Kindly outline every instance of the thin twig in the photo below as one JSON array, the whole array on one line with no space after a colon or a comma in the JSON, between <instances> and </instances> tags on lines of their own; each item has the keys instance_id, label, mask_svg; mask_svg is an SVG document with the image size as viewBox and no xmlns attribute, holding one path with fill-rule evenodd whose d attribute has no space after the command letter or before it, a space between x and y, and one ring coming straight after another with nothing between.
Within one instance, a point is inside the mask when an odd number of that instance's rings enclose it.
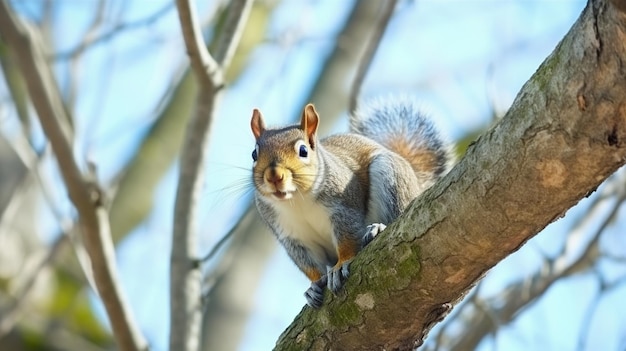
<instances>
[{"instance_id":1,"label":"thin twig","mask_svg":"<svg viewBox=\"0 0 626 351\"><path fill-rule=\"evenodd\" d=\"M14 294L15 299L8 308L4 309L1 317L0 315L0 339L10 331L22 315L24 304L30 296L36 281L44 270L56 256L67 242L68 237L66 233L60 233L50 248L46 249L46 252L41 252L34 254L32 260L38 261L36 265L30 264L30 269L20 274L25 276L19 290Z\"/></svg>"},{"instance_id":2,"label":"thin twig","mask_svg":"<svg viewBox=\"0 0 626 351\"><path fill-rule=\"evenodd\" d=\"M91 46L113 39L117 35L126 30L130 30L140 28L154 23L170 11L173 7L174 3L169 1L165 6L160 9L153 14L147 17L134 22L120 23L114 26L109 32L97 37L93 35L90 35L83 40L78 46L70 50L58 53L52 56L53 60L71 59L79 55Z\"/></svg>"},{"instance_id":3,"label":"thin twig","mask_svg":"<svg viewBox=\"0 0 626 351\"><path fill-rule=\"evenodd\" d=\"M589 338L591 333L594 314L599 308L600 304L602 301L602 296L618 288L622 288L626 282L626 277L624 276L620 279L607 283L598 271L599 288L594 299L589 304L581 321L581 324L579 328L578 339L578 350L588 350Z\"/></svg>"},{"instance_id":4,"label":"thin twig","mask_svg":"<svg viewBox=\"0 0 626 351\"><path fill-rule=\"evenodd\" d=\"M188 126L184 145L181 152L179 178L175 204L170 273L170 310L171 314L170 333L170 351L191 351L199 349L201 318L201 274L196 249L197 202L201 192L206 151L216 104L223 86L223 72L226 68L228 53L236 47L240 36L241 28L246 21L251 0L240 0L232 2L228 18L235 23L232 32L225 36L223 47L225 51L220 55L222 66L209 54L203 39L197 15L189 0L177 0L176 3L184 39L191 66L200 87L198 93L194 114ZM226 28L232 28L227 23Z\"/></svg>"},{"instance_id":5,"label":"thin twig","mask_svg":"<svg viewBox=\"0 0 626 351\"><path fill-rule=\"evenodd\" d=\"M237 225L236 225L217 242L205 256L201 258L201 262L205 262L213 258L217 253L229 240L233 234L237 231L239 226Z\"/></svg>"},{"instance_id":6,"label":"thin twig","mask_svg":"<svg viewBox=\"0 0 626 351\"><path fill-rule=\"evenodd\" d=\"M380 19L372 33L372 34L356 72L352 86L350 96L350 112L353 113L356 111L358 103L357 102L363 82L383 37L386 29L394 11L397 1L398 0L387 0Z\"/></svg>"},{"instance_id":7,"label":"thin twig","mask_svg":"<svg viewBox=\"0 0 626 351\"><path fill-rule=\"evenodd\" d=\"M68 84L65 93L66 101L67 105L70 109L74 109L77 99L77 93L79 90L79 72L81 53L85 51L83 50L72 56L69 61L67 77ZM105 19L105 10L106 0L99 0L94 18L92 21L83 37L81 45L87 43L94 38L99 29L102 25Z\"/></svg>"},{"instance_id":8,"label":"thin twig","mask_svg":"<svg viewBox=\"0 0 626 351\"><path fill-rule=\"evenodd\" d=\"M138 330L129 310L118 283L114 249L110 236L108 216L101 202L101 192L96 185L85 181L75 161L68 139L69 130L63 128L60 121L69 120L54 81L47 71L47 65L42 51L39 34L20 21L10 9L7 2L0 2L0 34L17 57L20 68L27 84L27 88L42 126L56 156L60 171L71 200L77 210L79 223L86 247L91 259L98 292L106 309L116 339L121 350L140 350L147 349L147 343Z\"/></svg>"},{"instance_id":9,"label":"thin twig","mask_svg":"<svg viewBox=\"0 0 626 351\"><path fill-rule=\"evenodd\" d=\"M41 191L44 201L54 216L56 221L60 224L62 228L74 228L75 224L73 219L66 216L55 204L52 193L50 191L53 187L51 184L51 180L42 173L41 166L42 161L47 158L51 152L48 144L40 156L29 142L25 133L20 133L12 145L16 153L34 177ZM63 231L68 234L80 265L90 286L95 290L97 290L91 267L91 261L87 252L79 236L71 234L69 229L68 229ZM15 216L9 215L7 209L0 220L0 230L5 218L12 218ZM28 186L26 183L21 186ZM27 180L31 178L24 178Z\"/></svg>"}]
</instances>

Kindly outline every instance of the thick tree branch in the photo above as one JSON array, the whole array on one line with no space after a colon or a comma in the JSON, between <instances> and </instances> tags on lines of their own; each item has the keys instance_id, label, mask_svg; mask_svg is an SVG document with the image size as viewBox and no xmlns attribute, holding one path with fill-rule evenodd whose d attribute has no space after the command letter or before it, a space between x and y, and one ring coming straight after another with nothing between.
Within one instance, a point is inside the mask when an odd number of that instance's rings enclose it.
<instances>
[{"instance_id":1,"label":"thick tree branch","mask_svg":"<svg viewBox=\"0 0 626 351\"><path fill-rule=\"evenodd\" d=\"M228 54L237 44L242 27L245 23L252 0L238 0L231 2L229 18L235 25L227 25L231 30L224 37L219 61L215 60L208 51L204 42L196 13L189 0L177 0L177 6L184 39L192 69L200 87L196 100L194 115L189 123L181 155L178 186L175 203L170 275L170 309L171 315L170 338L170 351L196 351L199 347L201 320L201 283L200 260L196 251L196 220L198 198L201 192L206 151L216 104L223 86L223 73L226 68L221 62L226 63Z\"/></svg>"},{"instance_id":2,"label":"thick tree branch","mask_svg":"<svg viewBox=\"0 0 626 351\"><path fill-rule=\"evenodd\" d=\"M11 48L18 59L20 68L25 79L28 91L44 131L49 140L55 155L70 198L78 212L80 229L88 252L90 256L97 288L110 320L112 328L120 349L125 350L142 350L147 348L146 342L136 327L118 283L114 249L110 236L110 231L107 213L101 202L101 192L97 185L85 180L74 160L73 155L68 139L68 128L62 128L62 121L68 121L68 117L44 58L39 37L13 14L6 2L0 2L0 34Z\"/></svg>"},{"instance_id":3,"label":"thick tree branch","mask_svg":"<svg viewBox=\"0 0 626 351\"><path fill-rule=\"evenodd\" d=\"M605 0L590 2L568 34L522 89L505 118L471 146L463 159L446 177L414 202L406 212L356 258L352 265L352 274L343 291L320 310L305 308L278 341L277 349L410 349L421 344L429 329L440 320L452 304L457 303L484 273L573 206L622 165L626 159L626 78L623 59L626 55L626 15Z\"/></svg>"},{"instance_id":4,"label":"thick tree branch","mask_svg":"<svg viewBox=\"0 0 626 351\"><path fill-rule=\"evenodd\" d=\"M548 261L541 270L528 278L511 284L505 288L501 294L492 298L482 301L483 308L476 308L469 314L464 314L464 324L468 327L466 332L449 339L447 350L471 350L476 349L478 345L485 337L494 332L500 327L513 321L520 311L527 307L543 295L553 284L559 280L590 269L595 266L600 255L599 243L601 235L609 224L613 223L617 213L623 203L625 196L622 189L618 199L609 213L594 234L591 240L577 259L572 260L570 249L577 250L569 245L565 246L559 256L554 260ZM579 230L567 240L579 243L584 230Z\"/></svg>"}]
</instances>

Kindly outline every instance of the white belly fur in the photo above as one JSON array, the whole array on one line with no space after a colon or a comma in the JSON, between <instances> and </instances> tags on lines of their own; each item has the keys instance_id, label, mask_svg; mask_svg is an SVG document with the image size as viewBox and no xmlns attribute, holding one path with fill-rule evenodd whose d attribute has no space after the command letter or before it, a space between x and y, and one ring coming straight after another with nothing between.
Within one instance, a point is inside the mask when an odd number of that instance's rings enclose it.
<instances>
[{"instance_id":1,"label":"white belly fur","mask_svg":"<svg viewBox=\"0 0 626 351\"><path fill-rule=\"evenodd\" d=\"M328 265L334 265L337 257L328 210L309 196L305 195L295 194L293 198L287 201L275 202L272 205L277 212L279 225L282 230L280 235L285 236L298 241L304 246L310 249L318 262L322 262Z\"/></svg>"}]
</instances>

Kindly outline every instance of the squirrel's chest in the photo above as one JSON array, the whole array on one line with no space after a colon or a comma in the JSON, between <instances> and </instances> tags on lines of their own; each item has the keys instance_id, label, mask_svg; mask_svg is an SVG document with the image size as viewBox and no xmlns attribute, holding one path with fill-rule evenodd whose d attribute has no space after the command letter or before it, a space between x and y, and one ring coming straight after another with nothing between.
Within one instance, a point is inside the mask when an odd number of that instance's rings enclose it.
<instances>
[{"instance_id":1,"label":"squirrel's chest","mask_svg":"<svg viewBox=\"0 0 626 351\"><path fill-rule=\"evenodd\" d=\"M330 221L330 214L327 208L308 196L301 196L297 195L289 201L277 203L273 207L276 212L279 226L282 231L278 235L284 236L297 241L310 250L317 260L326 264L334 264L337 258L333 235L332 225Z\"/></svg>"}]
</instances>

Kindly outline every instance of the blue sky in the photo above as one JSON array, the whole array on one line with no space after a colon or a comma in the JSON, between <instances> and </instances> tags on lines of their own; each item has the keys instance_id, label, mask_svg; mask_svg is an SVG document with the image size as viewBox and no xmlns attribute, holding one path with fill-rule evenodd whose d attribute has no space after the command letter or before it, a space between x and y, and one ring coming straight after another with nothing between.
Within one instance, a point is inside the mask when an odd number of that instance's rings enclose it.
<instances>
[{"instance_id":1,"label":"blue sky","mask_svg":"<svg viewBox=\"0 0 626 351\"><path fill-rule=\"evenodd\" d=\"M501 115L512 102L517 92L573 24L585 5L585 1L497 1L493 0L451 1L401 1L363 86L363 98L392 93L410 94L415 97L433 117L438 127L453 140L490 124L493 109ZM254 144L249 128L251 108L260 107L269 124L282 124L296 114L348 14L352 1L321 0L309 1L283 0L273 12L266 42L254 50L241 77L230 85L220 106L214 128L208 160L206 185L201 208L206 215L201 222L200 254L206 252L232 225L249 200L249 193L233 191L233 184L249 178L250 154ZM174 8L151 25L129 30L89 49L77 71L80 90L74 109L77 122L76 158L97 160L100 178L107 182L120 170L157 114L158 103L169 89L172 78L179 75L187 59ZM174 192L177 173L174 166L159 185L155 211L117 250L123 283L142 329L156 351L167 349L169 254ZM481 349L534 349L545 346L551 349L574 349L585 309L572 307L588 304L599 288L594 275L583 275L554 286L545 297L489 341L481 344ZM304 305L303 293L309 284L280 248L270 261L255 297L255 312L248 324L241 350L271 349L279 335ZM559 252L568 227L568 218L584 211L584 200L580 210L574 210L492 271L481 288L481 294L494 294L506 284L538 269L543 254ZM54 47L56 52L64 52L75 47L91 18L93 2L68 1L62 1L55 16ZM608 322L590 323L590 349L616 349L615 339L608 336L626 332L626 321L610 313L617 294L609 294L599 304L596 314ZM169 1L139 0L127 2L114 1L108 10L110 14L120 13L124 23L144 18L168 5ZM39 7L36 2L19 4L15 6L30 18L37 18ZM63 88L69 65L59 60L55 67ZM202 2L200 12L205 19L215 6L213 2ZM54 234L55 221L48 215L49 231ZM336 128L343 131L347 126L343 121ZM2 129L6 133L10 128L6 122ZM61 191L57 196L61 202L64 196Z\"/></svg>"}]
</instances>

